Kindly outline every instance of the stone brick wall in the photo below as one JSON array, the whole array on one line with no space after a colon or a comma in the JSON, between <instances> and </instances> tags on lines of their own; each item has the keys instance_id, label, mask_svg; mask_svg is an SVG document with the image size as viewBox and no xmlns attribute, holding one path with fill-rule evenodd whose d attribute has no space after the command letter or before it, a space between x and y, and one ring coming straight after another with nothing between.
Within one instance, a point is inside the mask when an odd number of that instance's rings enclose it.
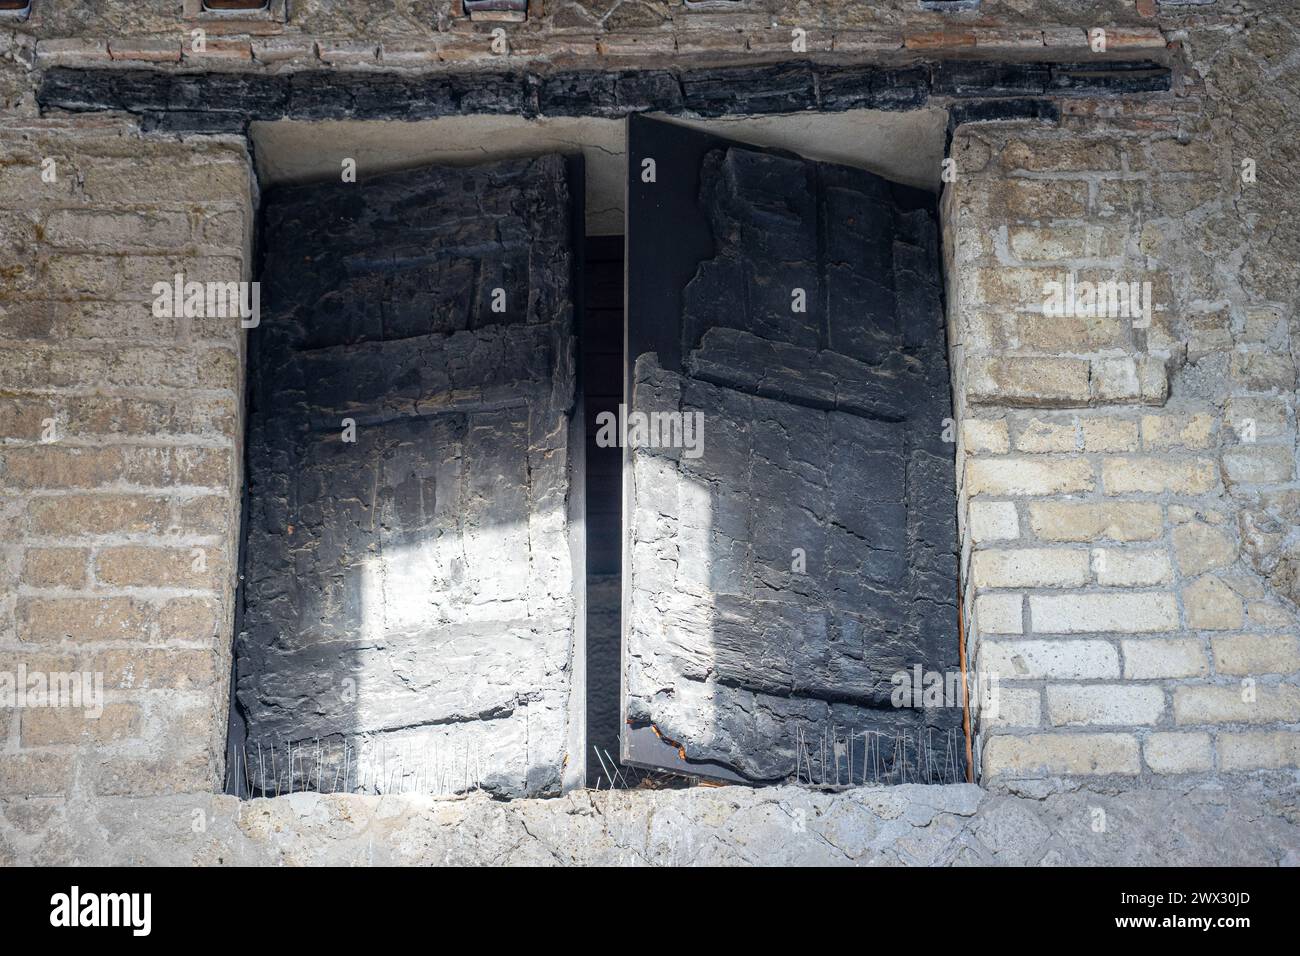
<instances>
[{"instance_id":1,"label":"stone brick wall","mask_svg":"<svg viewBox=\"0 0 1300 956\"><path fill-rule=\"evenodd\" d=\"M958 130L952 148L959 175L944 197L949 243L950 345L960 357L961 501L971 656L979 670L1000 674L996 714L987 702L979 723L985 782L1058 775L1100 777L1151 786L1170 776L1250 773L1295 767L1300 740L1292 729L1300 717L1294 578L1283 555L1270 565L1255 552L1282 549L1287 532L1267 508L1286 509L1295 496L1295 363L1291 352L1292 304L1246 289L1238 272L1246 237L1231 251L1219 247L1243 190L1238 155L1227 144L1187 136L1181 111L1155 108L1138 124L1089 115L1099 104L1080 104L1066 128L969 126ZM1081 281L1150 281L1154 311L1149 318L1060 316L1045 311L1045 288L1073 273ZM1268 530L1251 540L1256 519Z\"/></svg>"},{"instance_id":2,"label":"stone brick wall","mask_svg":"<svg viewBox=\"0 0 1300 956\"><path fill-rule=\"evenodd\" d=\"M1300 763L1296 602L1300 595L1300 488L1294 480L1299 206L1297 199L1300 17L1290 0L1200 4L986 0L978 13L949 18L919 12L914 2L743 3L734 15L652 0L547 0L545 18L511 27L508 59L491 52L487 26L456 18L451 0L411 5L298 2L288 23L211 33L206 53L183 50L189 22L156 6L113 0L91 5L38 2L27 23L0 22L0 279L0 668L102 670L109 697L103 720L77 723L52 711L0 709L0 862L332 862L372 859L373 848L430 846L426 860L485 863L525 859L695 862L714 849L726 860L784 860L805 853L858 862L1294 862L1295 769ZM557 64L625 68L789 58L790 26L808 21L808 56L882 67L917 56L1084 59L1087 26L1109 23L1115 56L1172 56L1176 96L1061 102L1061 123L960 125L951 144L959 179L945 190L952 367L956 386L963 569L971 664L1002 672L998 713L976 718L985 797L952 787L830 796L791 790L629 794L617 815L563 801L437 802L303 796L240 806L210 794L221 786L238 511L243 358L237 326L154 318L149 286L179 270L196 279L247 276L255 190L242 138L143 135L122 117L42 115L35 94L48 70L61 66L223 71L536 69ZM1124 321L1044 320L1042 281L1073 270L1080 277L1150 279L1158 311L1145 329ZM1240 162L1258 161L1258 182L1241 183ZM1104 834L1091 827L1097 805L1112 812ZM57 181L40 180L43 158L54 159ZM196 811L213 831L195 834Z\"/></svg>"},{"instance_id":3,"label":"stone brick wall","mask_svg":"<svg viewBox=\"0 0 1300 956\"><path fill-rule=\"evenodd\" d=\"M238 319L163 319L153 315L151 286L182 271L188 279L240 280L248 271L254 189L247 154L238 143L145 141L130 125L108 120L7 122L0 130L0 223L6 251L0 306L0 672L102 672L106 707L97 721L64 707L0 708L0 795L135 794L201 791L219 788L227 704L238 515L243 356Z\"/></svg>"}]
</instances>

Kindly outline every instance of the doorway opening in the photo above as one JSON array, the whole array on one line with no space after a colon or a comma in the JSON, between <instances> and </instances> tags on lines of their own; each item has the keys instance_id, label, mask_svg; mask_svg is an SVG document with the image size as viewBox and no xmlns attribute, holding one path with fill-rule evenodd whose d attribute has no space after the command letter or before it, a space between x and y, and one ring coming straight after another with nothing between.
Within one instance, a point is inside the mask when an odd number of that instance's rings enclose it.
<instances>
[{"instance_id":1,"label":"doorway opening","mask_svg":"<svg viewBox=\"0 0 1300 956\"><path fill-rule=\"evenodd\" d=\"M656 296L682 297L686 285L637 290L638 309L626 310L628 197L640 202L623 120L451 117L423 122L253 123L255 152L267 196L261 241L281 280L305 260L319 281L296 302L275 301L277 276L262 275L273 296L265 339L274 341L276 310L302 334L271 378L293 392L279 409L266 405L265 342L253 346L249 435L311 433L314 444L297 459L276 447L251 472L250 541L273 542L282 574L248 582L243 601L277 626L239 660L235 683L262 703L231 708L236 791L248 795L297 789L450 792L478 786L507 797L713 778L754 784L792 779L822 785L947 779L915 775L923 757L912 724L891 740L864 738L838 721L879 705L880 672L869 693L832 687L865 680L842 651L881 622L861 616L807 631L811 617L773 622L800 640L825 643L826 686L715 664L685 678L656 703L641 692L630 713L627 662L663 654L640 630L629 650L629 594L658 572L630 559L629 448L597 441L600 417L635 405L631 375L647 342L666 363L711 360L714 369L685 379L736 396L755 423L823 422L829 444L812 458L854 441L888 442L910 455L919 445L885 406L750 386L725 368L749 335L779 348L810 345L838 362L831 378L884 359L888 339L834 342L740 315L749 292L711 305L733 317L695 317L674 332L644 306ZM859 112L658 123L722 143L718 183L705 198L696 173L662 180L677 202L731 209L750 200L735 180L760 169L744 157L797 156L799 162L878 171L918 195L937 190L945 117L941 110L901 114ZM833 593L862 600L842 575L873 575L886 587L889 560L849 563L806 593L773 575L760 518L750 514L745 529L724 528L734 571L718 563L719 536L681 541L679 567L706 567L699 584L722 595L702 619L712 654L747 633L741 655L764 661L779 650L766 623L739 621L734 612L758 584L761 608L788 615ZM723 529L736 492L726 465L694 472L660 510L664 522L690 521L683 502ZM902 546L862 523L918 520L879 501L844 500L824 515L832 528L880 555ZM656 226L651 242L697 250L704 271L765 257L717 232L715 244ZM326 220L345 253L318 242L304 257L292 233L274 231L294 218L320 239L320 217L294 199L311 193L324 186ZM919 250L909 198L892 233L852 235L836 255L899 242ZM777 701L790 726L710 726L708 714L740 713L757 700ZM776 205L750 223L743 243L769 244L753 228L789 230L790 197L774 193ZM785 467L753 499L793 498L795 512L822 508L780 484L793 473ZM815 205L865 195L853 176L808 194ZM831 274L811 259L814 274L800 291L816 313ZM745 421L732 407L710 406L714 442ZM669 619L673 601L696 585L685 579L657 583ZM293 510L267 489L312 483ZM893 468L893 458L842 460L835 484L859 464ZM817 541L814 560L839 561L844 545ZM370 445L360 471L345 421ZM778 452L750 443L745 473ZM315 524L315 540L286 548L287 537ZM819 754L844 747L857 772ZM357 172L351 192L339 186L339 167ZM367 182L389 183L376 207ZM867 761L895 767L869 779ZM574 156L566 173L545 157ZM704 736L678 739L673 723ZM303 596L314 573L321 593ZM767 749L778 758L737 759ZM638 346L628 349L629 314ZM351 233L368 228L370 246Z\"/></svg>"}]
</instances>

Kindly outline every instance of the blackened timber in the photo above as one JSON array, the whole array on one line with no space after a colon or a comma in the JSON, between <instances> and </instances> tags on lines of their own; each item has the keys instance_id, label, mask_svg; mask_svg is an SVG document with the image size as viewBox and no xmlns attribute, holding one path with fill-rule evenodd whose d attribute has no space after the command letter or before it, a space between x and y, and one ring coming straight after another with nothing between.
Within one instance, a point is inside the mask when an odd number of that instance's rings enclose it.
<instances>
[{"instance_id":1,"label":"blackened timber","mask_svg":"<svg viewBox=\"0 0 1300 956\"><path fill-rule=\"evenodd\" d=\"M43 111L123 111L143 116L149 129L223 133L240 130L250 121L376 119L420 120L452 115L589 116L619 117L646 112L708 116L774 114L808 111L834 112L852 109L908 110L922 107L933 97L979 100L1050 95L1118 95L1169 91L1172 77L1168 68L1146 60L1064 64L1039 63L997 64L975 61L942 62L899 68L815 64L810 61L692 70L509 72L415 75L377 72L353 73L320 70L274 75L250 73L174 73L157 70L55 68L44 72L37 99Z\"/></svg>"},{"instance_id":2,"label":"blackened timber","mask_svg":"<svg viewBox=\"0 0 1300 956\"><path fill-rule=\"evenodd\" d=\"M244 793L310 790L390 792L412 786L447 793L477 785L500 795L550 795L581 779L583 749L574 717L586 704L573 656L581 649L583 558L574 546L583 480L577 396L574 281L583 190L578 159L546 156L467 167L419 167L371 177L362 189L337 180L273 188L263 204L262 320L250 345L242 624L236 644L234 753L248 755ZM286 766L287 751L312 755Z\"/></svg>"},{"instance_id":3,"label":"blackened timber","mask_svg":"<svg viewBox=\"0 0 1300 956\"><path fill-rule=\"evenodd\" d=\"M745 67L692 71L681 75L686 110L702 116L716 116L742 114L786 113L813 110L818 107L812 65L807 63L763 67L763 73L756 76L751 68Z\"/></svg>"},{"instance_id":4,"label":"blackened timber","mask_svg":"<svg viewBox=\"0 0 1300 956\"><path fill-rule=\"evenodd\" d=\"M931 69L925 65L903 69L880 69L868 67L819 67L817 73L819 107L824 111L838 112L853 109L871 108L889 110L902 110L920 108L927 101L930 91Z\"/></svg>"},{"instance_id":5,"label":"blackened timber","mask_svg":"<svg viewBox=\"0 0 1300 956\"><path fill-rule=\"evenodd\" d=\"M975 122L1038 120L1050 123L1059 123L1060 109L1056 103L1045 99L992 99L990 100L963 101L956 104L949 110L948 134L963 124Z\"/></svg>"},{"instance_id":6,"label":"blackened timber","mask_svg":"<svg viewBox=\"0 0 1300 956\"><path fill-rule=\"evenodd\" d=\"M974 61L952 61L938 64L934 74L933 93L961 97L1040 95L1046 91L1051 76L1050 67L1044 64L1005 64Z\"/></svg>"},{"instance_id":7,"label":"blackened timber","mask_svg":"<svg viewBox=\"0 0 1300 956\"><path fill-rule=\"evenodd\" d=\"M1048 87L1048 93L1080 95L1147 93L1171 90L1171 77L1168 70L1151 61L1111 63L1105 62L1074 64L1054 64L1051 68L1051 76Z\"/></svg>"},{"instance_id":8,"label":"blackened timber","mask_svg":"<svg viewBox=\"0 0 1300 956\"><path fill-rule=\"evenodd\" d=\"M956 619L957 542L954 451L941 426L952 415L934 195L858 170L737 144L708 133L643 116L629 120L627 343L629 412L653 423L697 416L705 439L698 444L641 444L625 451L623 759L632 765L754 783L800 779L804 739L946 740L960 733L961 707L894 707L894 677L916 668L946 676L960 667ZM900 779L940 780L928 763L899 749L887 761ZM657 180L641 180L640 160L656 157Z\"/></svg>"}]
</instances>

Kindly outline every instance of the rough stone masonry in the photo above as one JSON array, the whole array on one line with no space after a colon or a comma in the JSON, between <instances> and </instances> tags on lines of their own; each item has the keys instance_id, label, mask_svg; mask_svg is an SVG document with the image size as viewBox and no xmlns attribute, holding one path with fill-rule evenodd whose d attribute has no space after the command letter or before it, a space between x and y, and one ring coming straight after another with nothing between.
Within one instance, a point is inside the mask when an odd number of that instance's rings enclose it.
<instances>
[{"instance_id":1,"label":"rough stone masonry","mask_svg":"<svg viewBox=\"0 0 1300 956\"><path fill-rule=\"evenodd\" d=\"M34 2L30 18L0 21L0 395L0 673L94 671L105 675L105 713L94 722L57 708L0 708L0 862L791 862L1296 862L1300 708L1296 385L1300 228L1293 174L1300 162L1300 14L1285 0L1072 3L989 0L959 15L923 11L915 3L741 3L733 13L654 0L548 1L541 19L510 26L505 54L450 1L423 5L295 3L284 19L222 20L114 0L91 6ZM965 85L928 84L918 98L950 110L955 177L942 191L949 353L959 431L957 497L968 661L1002 675L996 715L986 701L975 716L979 786L813 793L799 788L638 792L513 801L306 795L241 803L213 794L223 787L243 458L244 336L232 322L159 318L149 309L151 283L177 273L220 281L250 278L257 187L241 122L200 136L146 130L150 110L41 107L37 94L50 70L141 70L217 77L327 71L355 85L391 73L471 79L476 72L728 67L791 61L930 71L942 59L996 64L978 102ZM1172 71L1167 90L1118 96L1062 89L1005 66L1023 62L1104 63L1106 58L1153 59ZM1044 312L1044 284L1075 279L1151 282L1152 319ZM1092 50L1088 30L1107 28L1108 53ZM793 27L805 28L807 50L790 50ZM188 41L200 24L210 32L201 52Z\"/></svg>"}]
</instances>

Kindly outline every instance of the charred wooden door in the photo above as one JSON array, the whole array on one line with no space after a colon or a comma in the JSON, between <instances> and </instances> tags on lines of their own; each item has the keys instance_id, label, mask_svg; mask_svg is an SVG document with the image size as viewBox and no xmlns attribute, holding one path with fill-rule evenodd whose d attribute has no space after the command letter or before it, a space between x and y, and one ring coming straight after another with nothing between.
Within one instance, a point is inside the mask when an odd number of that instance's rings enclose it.
<instances>
[{"instance_id":1,"label":"charred wooden door","mask_svg":"<svg viewBox=\"0 0 1300 956\"><path fill-rule=\"evenodd\" d=\"M297 789L444 792L479 786L507 794L547 794L582 779L581 615L582 547L571 518L581 503L581 418L575 394L574 285L581 217L581 168L551 155L467 168L420 168L361 180L286 187L269 194L264 209L263 319L251 343L244 618L237 656L237 696L245 734L237 753L252 793Z\"/></svg>"},{"instance_id":2,"label":"charred wooden door","mask_svg":"<svg viewBox=\"0 0 1300 956\"><path fill-rule=\"evenodd\" d=\"M624 685L623 758L633 764L761 783L801 778L832 783L959 780L964 774L960 699L938 706L895 706L896 675L949 677L957 673L954 449L943 438L951 406L942 312L935 196L859 170L761 150L651 119L632 116L629 125L627 328L629 435L648 425L650 442L678 415L702 414L700 447L636 447L625 454Z\"/></svg>"}]
</instances>

